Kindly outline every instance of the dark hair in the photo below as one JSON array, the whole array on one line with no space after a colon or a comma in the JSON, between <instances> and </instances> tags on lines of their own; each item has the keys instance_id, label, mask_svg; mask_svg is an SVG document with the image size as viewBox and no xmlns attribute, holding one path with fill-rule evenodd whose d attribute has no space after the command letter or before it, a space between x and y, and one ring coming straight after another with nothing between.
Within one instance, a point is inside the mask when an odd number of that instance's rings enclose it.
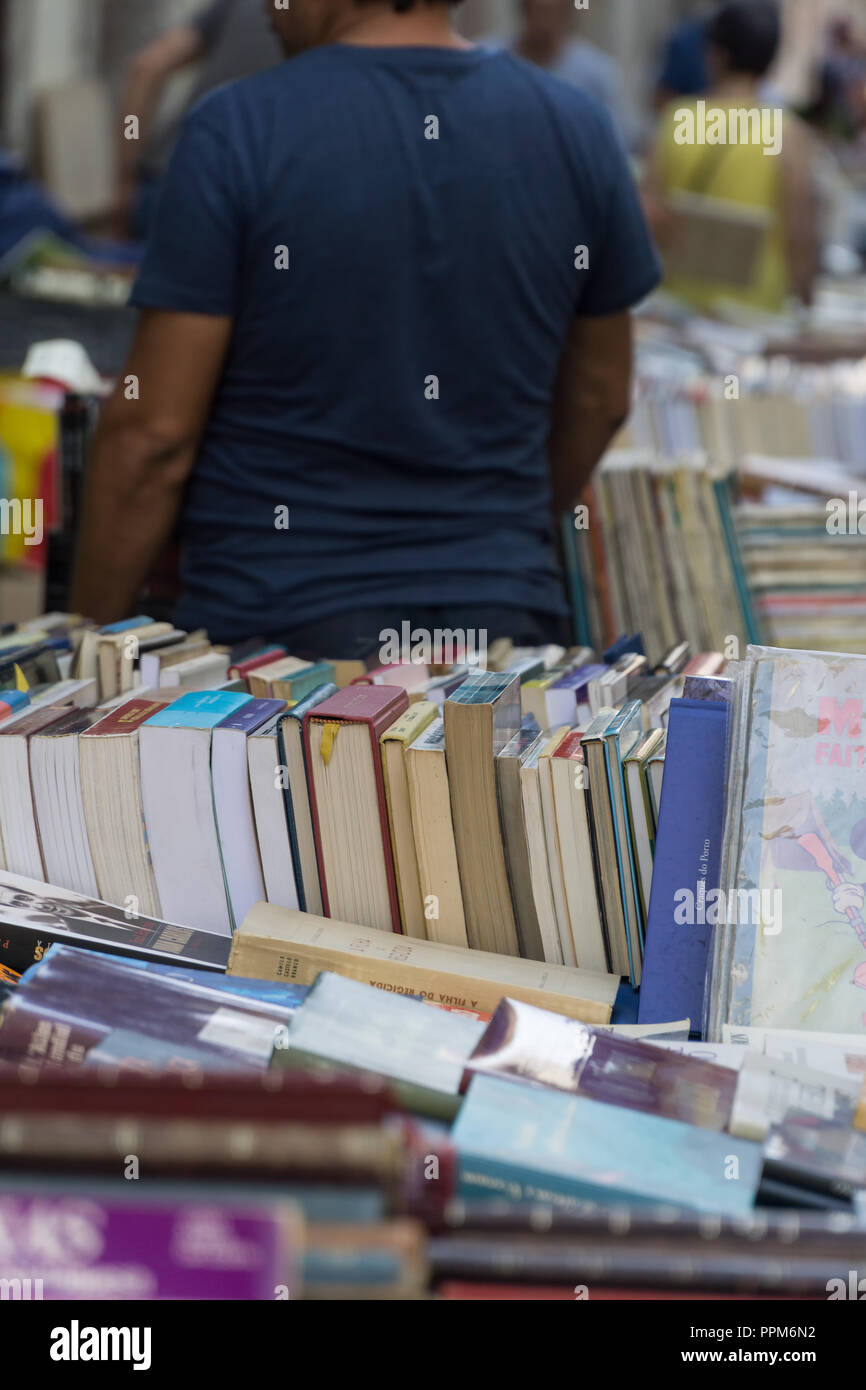
<instances>
[{"instance_id":1,"label":"dark hair","mask_svg":"<svg viewBox=\"0 0 866 1390\"><path fill-rule=\"evenodd\" d=\"M781 38L781 21L776 0L732 0L722 5L710 22L707 35L710 45L724 52L730 71L761 77L769 70L777 54Z\"/></svg>"}]
</instances>

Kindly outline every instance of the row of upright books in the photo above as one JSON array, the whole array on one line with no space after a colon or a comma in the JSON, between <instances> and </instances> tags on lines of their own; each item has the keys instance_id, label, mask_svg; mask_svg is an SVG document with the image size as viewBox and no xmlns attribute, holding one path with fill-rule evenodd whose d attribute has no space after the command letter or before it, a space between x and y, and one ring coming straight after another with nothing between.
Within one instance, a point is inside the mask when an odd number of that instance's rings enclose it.
<instances>
[{"instance_id":1,"label":"row of upright books","mask_svg":"<svg viewBox=\"0 0 866 1390\"><path fill-rule=\"evenodd\" d=\"M687 640L695 651L719 650L732 657L759 633L732 513L733 496L730 477L713 471L702 457L671 459L641 451L613 450L604 458L571 521L565 524L565 551L569 566L568 577L579 634L601 649L621 631L641 631L650 657L658 661L676 640Z\"/></svg>"},{"instance_id":2,"label":"row of upright books","mask_svg":"<svg viewBox=\"0 0 866 1390\"><path fill-rule=\"evenodd\" d=\"M273 692L263 699L238 688L190 692L168 699L116 697L96 708L52 702L11 712L0 726L0 842L5 870L120 906L130 914L229 936L259 900L430 941L640 979L661 791L668 708L687 682L702 684L725 664L714 652L691 659L687 643L678 643L654 671L637 648L598 662L589 649L500 652L506 671L473 671L463 664L440 676L413 662L373 671L338 690L332 665L282 657L242 672L233 683ZM113 633L102 650L117 653ZM93 684L81 676L77 697Z\"/></svg>"}]
</instances>

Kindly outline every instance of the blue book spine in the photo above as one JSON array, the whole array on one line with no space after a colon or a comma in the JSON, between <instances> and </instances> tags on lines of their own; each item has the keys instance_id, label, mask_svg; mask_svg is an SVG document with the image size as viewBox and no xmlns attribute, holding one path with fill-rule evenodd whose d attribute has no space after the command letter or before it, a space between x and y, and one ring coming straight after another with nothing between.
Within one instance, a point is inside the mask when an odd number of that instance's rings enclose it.
<instances>
[{"instance_id":1,"label":"blue book spine","mask_svg":"<svg viewBox=\"0 0 866 1390\"><path fill-rule=\"evenodd\" d=\"M104 635L113 635L118 634L144 626L152 624L154 620L150 617L145 615L140 615L129 619L123 620L106 626L99 630Z\"/></svg>"},{"instance_id":2,"label":"blue book spine","mask_svg":"<svg viewBox=\"0 0 866 1390\"><path fill-rule=\"evenodd\" d=\"M643 639L639 633L631 636L621 636L608 650L603 653L603 659L609 666L613 666L621 657L627 654L635 654L645 655L645 651Z\"/></svg>"},{"instance_id":3,"label":"blue book spine","mask_svg":"<svg viewBox=\"0 0 866 1390\"><path fill-rule=\"evenodd\" d=\"M646 937L646 948L639 1008L639 1023L648 1024L689 1017L693 1032L700 1033L712 925L701 919L699 896L718 888L725 799L726 753L728 706L721 702L672 700L670 709L661 800ZM678 898L685 889L693 895L696 910L694 922L677 922Z\"/></svg>"}]
</instances>

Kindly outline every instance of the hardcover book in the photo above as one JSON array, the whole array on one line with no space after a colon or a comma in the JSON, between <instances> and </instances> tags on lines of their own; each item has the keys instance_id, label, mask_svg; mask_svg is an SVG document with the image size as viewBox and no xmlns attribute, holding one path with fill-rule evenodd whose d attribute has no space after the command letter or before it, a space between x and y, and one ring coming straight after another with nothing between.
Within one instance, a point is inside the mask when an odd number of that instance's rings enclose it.
<instances>
[{"instance_id":1,"label":"hardcover book","mask_svg":"<svg viewBox=\"0 0 866 1390\"><path fill-rule=\"evenodd\" d=\"M349 686L305 714L304 735L311 796L311 807L325 913L377 929L400 931L400 911L390 834L379 740L387 728L408 709L408 696L403 688L366 684Z\"/></svg>"},{"instance_id":2,"label":"hardcover book","mask_svg":"<svg viewBox=\"0 0 866 1390\"><path fill-rule=\"evenodd\" d=\"M745 1215L753 1209L762 1166L761 1146L722 1133L583 1097L490 1076L475 1076L451 1134L459 1156L459 1196L465 1200L507 1199L518 1204L537 1203L579 1210L586 1202L629 1202L639 1206L657 1203L720 1215Z\"/></svg>"},{"instance_id":3,"label":"hardcover book","mask_svg":"<svg viewBox=\"0 0 866 1390\"><path fill-rule=\"evenodd\" d=\"M727 735L727 704L679 699L671 702L665 757L665 771L652 875L643 977L639 1002L639 1020L643 1023L661 1022L676 1017L690 1017L697 1032L703 1016L708 954L713 930L707 919L707 897L718 890L725 799Z\"/></svg>"}]
</instances>

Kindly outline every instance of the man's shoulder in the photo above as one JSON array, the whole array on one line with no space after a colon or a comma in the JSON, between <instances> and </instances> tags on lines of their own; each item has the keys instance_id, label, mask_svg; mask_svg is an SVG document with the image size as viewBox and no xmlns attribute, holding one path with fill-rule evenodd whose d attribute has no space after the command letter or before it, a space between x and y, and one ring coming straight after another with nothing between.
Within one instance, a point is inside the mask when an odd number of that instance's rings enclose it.
<instances>
[{"instance_id":1,"label":"man's shoulder","mask_svg":"<svg viewBox=\"0 0 866 1390\"><path fill-rule=\"evenodd\" d=\"M204 94L192 108L190 115L217 125L230 120L239 113L254 113L269 106L276 101L281 101L295 97L300 100L321 78L322 64L328 65L329 49L323 48L310 50L255 74L226 82Z\"/></svg>"}]
</instances>

